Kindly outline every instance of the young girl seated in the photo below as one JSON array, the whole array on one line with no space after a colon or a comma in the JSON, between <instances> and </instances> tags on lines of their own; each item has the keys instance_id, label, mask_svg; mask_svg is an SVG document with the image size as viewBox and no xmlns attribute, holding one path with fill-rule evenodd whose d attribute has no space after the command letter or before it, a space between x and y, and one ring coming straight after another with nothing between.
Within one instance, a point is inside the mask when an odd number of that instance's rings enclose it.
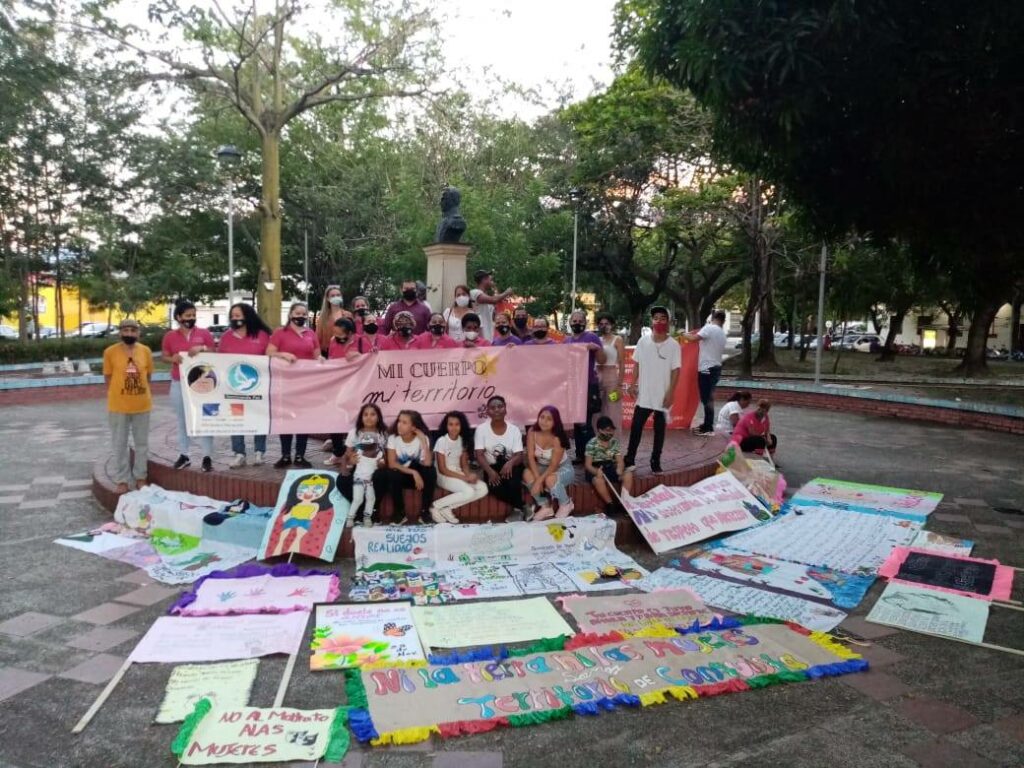
<instances>
[{"instance_id":1,"label":"young girl seated","mask_svg":"<svg viewBox=\"0 0 1024 768\"><path fill-rule=\"evenodd\" d=\"M528 431L526 452L527 466L523 475L523 482L532 503L528 505L527 520L541 521L555 517L564 518L570 515L574 508L566 487L573 481L574 473L571 458L568 452L569 440L557 408L550 405L543 407L538 414L535 425ZM547 494L557 502L557 511L554 510Z\"/></svg>"},{"instance_id":2,"label":"young girl seated","mask_svg":"<svg viewBox=\"0 0 1024 768\"><path fill-rule=\"evenodd\" d=\"M356 460L352 478L353 485L352 498L346 523L346 527L353 527L357 517L360 513L365 526L370 527L373 523L376 495L373 485L373 476L382 465L382 456L379 444L372 436L367 436L355 449ZM365 508L361 509L365 501Z\"/></svg>"},{"instance_id":3,"label":"young girl seated","mask_svg":"<svg viewBox=\"0 0 1024 768\"><path fill-rule=\"evenodd\" d=\"M387 488L386 452L388 435L381 409L375 404L369 403L361 406L353 428L342 440L340 435L334 436L332 452L338 457L332 463L342 468L356 466L360 456L356 449L360 446L372 442L377 445L377 468L372 476L374 500L382 498ZM354 518L354 523L364 522L367 526L379 521L374 503L368 503ZM340 474L338 480L339 489L346 498L354 501L354 477L350 474ZM371 512L372 516L364 513Z\"/></svg>"},{"instance_id":4,"label":"young girl seated","mask_svg":"<svg viewBox=\"0 0 1024 768\"><path fill-rule=\"evenodd\" d=\"M601 416L596 421L596 436L588 442L585 451L585 471L597 494L604 503L606 515L616 508L612 498L612 484L619 483L626 492L632 495L634 474L633 467L625 468L624 455L620 444L615 435L616 425L608 416Z\"/></svg>"},{"instance_id":5,"label":"young girl seated","mask_svg":"<svg viewBox=\"0 0 1024 768\"><path fill-rule=\"evenodd\" d=\"M469 466L470 453L474 448L467 417L461 411L453 411L446 414L442 424L445 431L435 442L434 451L436 461L437 485L450 493L435 501L430 509L431 518L436 522L459 523L459 518L453 513L456 508L483 498L488 494L488 487Z\"/></svg>"},{"instance_id":6,"label":"young girl seated","mask_svg":"<svg viewBox=\"0 0 1024 768\"><path fill-rule=\"evenodd\" d=\"M751 394L745 391L735 393L723 406L719 412L714 428L715 432L728 435L732 434L740 418L746 413L751 401Z\"/></svg>"},{"instance_id":7,"label":"young girl seated","mask_svg":"<svg viewBox=\"0 0 1024 768\"><path fill-rule=\"evenodd\" d=\"M433 454L430 448L427 428L420 414L413 410L400 410L387 445L389 488L393 505L393 515L392 522L404 525L413 525L432 522L427 508L432 503L436 484L436 475L433 463ZM406 516L404 501L404 489L412 487L421 492L421 508L418 515Z\"/></svg>"}]
</instances>

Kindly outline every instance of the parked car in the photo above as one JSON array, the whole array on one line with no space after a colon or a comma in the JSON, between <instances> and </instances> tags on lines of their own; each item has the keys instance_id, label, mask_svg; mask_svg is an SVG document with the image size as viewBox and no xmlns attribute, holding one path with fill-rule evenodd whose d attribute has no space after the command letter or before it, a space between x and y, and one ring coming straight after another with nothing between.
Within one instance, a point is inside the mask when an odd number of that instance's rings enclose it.
<instances>
[{"instance_id":1,"label":"parked car","mask_svg":"<svg viewBox=\"0 0 1024 768\"><path fill-rule=\"evenodd\" d=\"M100 338L117 334L119 330L117 326L111 324L94 322L88 322L81 325L79 329L68 334L70 336L86 338Z\"/></svg>"},{"instance_id":2,"label":"parked car","mask_svg":"<svg viewBox=\"0 0 1024 768\"><path fill-rule=\"evenodd\" d=\"M842 349L861 352L871 352L873 344L876 350L882 344L882 340L880 336L876 334L859 334L855 335L847 335L840 343Z\"/></svg>"},{"instance_id":3,"label":"parked car","mask_svg":"<svg viewBox=\"0 0 1024 768\"><path fill-rule=\"evenodd\" d=\"M18 330L12 326L0 324L0 338L5 339L18 339L19 335Z\"/></svg>"}]
</instances>

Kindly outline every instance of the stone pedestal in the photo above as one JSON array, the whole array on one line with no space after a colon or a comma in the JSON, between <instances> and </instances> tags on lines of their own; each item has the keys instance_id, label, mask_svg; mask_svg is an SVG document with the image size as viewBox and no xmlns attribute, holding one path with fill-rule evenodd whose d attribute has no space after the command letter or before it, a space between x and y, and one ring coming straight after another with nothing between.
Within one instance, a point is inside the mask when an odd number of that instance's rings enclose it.
<instances>
[{"instance_id":1,"label":"stone pedestal","mask_svg":"<svg viewBox=\"0 0 1024 768\"><path fill-rule=\"evenodd\" d=\"M464 243L434 243L423 248L427 259L427 299L434 311L441 311L452 303L456 285L468 285L467 278L466 261L472 245Z\"/></svg>"}]
</instances>

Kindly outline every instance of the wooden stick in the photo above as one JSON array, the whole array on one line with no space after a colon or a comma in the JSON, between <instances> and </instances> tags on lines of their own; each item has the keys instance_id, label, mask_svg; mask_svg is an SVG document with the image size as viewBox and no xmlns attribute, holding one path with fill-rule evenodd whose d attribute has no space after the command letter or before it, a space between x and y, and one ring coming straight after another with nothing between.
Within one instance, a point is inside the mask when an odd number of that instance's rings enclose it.
<instances>
[{"instance_id":1,"label":"wooden stick","mask_svg":"<svg viewBox=\"0 0 1024 768\"><path fill-rule=\"evenodd\" d=\"M991 605L1014 610L1024 612L1024 607L1017 601L992 601Z\"/></svg>"},{"instance_id":2,"label":"wooden stick","mask_svg":"<svg viewBox=\"0 0 1024 768\"><path fill-rule=\"evenodd\" d=\"M902 625L890 624L885 622L873 621L871 623L881 624L916 633L971 645L1009 653L1021 656L1024 656L1024 650L1010 648L983 642L977 642L940 634L918 629L913 629Z\"/></svg>"},{"instance_id":3,"label":"wooden stick","mask_svg":"<svg viewBox=\"0 0 1024 768\"><path fill-rule=\"evenodd\" d=\"M296 649L289 657L284 674L278 689L273 705L274 709L281 706L292 675L296 660L298 651Z\"/></svg>"},{"instance_id":4,"label":"wooden stick","mask_svg":"<svg viewBox=\"0 0 1024 768\"><path fill-rule=\"evenodd\" d=\"M80 733L84 730L124 676L128 669L132 665L132 661L129 657L122 665L108 683L107 685L87 711L73 728L71 732L75 734Z\"/></svg>"}]
</instances>

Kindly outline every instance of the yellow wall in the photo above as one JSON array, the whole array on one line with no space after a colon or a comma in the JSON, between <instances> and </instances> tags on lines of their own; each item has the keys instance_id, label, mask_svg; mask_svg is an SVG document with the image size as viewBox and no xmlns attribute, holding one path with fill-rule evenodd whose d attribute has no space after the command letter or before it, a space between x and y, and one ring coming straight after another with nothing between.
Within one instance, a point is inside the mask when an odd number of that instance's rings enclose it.
<instances>
[{"instance_id":1,"label":"yellow wall","mask_svg":"<svg viewBox=\"0 0 1024 768\"><path fill-rule=\"evenodd\" d=\"M87 301L83 299L81 307L82 311L80 318L78 294L74 288L64 288L61 293L63 302L64 326L66 333L78 329L82 323L93 322L106 322L108 318L108 311L90 307ZM54 286L40 285L39 289L38 322L40 327L58 328L57 309L55 298L56 290ZM169 310L167 304L155 304L143 311L136 313L135 317L140 323L157 325L166 324ZM17 327L18 323L17 314L1 318L5 324ZM112 315L112 321L115 325L125 316L116 309Z\"/></svg>"}]
</instances>

